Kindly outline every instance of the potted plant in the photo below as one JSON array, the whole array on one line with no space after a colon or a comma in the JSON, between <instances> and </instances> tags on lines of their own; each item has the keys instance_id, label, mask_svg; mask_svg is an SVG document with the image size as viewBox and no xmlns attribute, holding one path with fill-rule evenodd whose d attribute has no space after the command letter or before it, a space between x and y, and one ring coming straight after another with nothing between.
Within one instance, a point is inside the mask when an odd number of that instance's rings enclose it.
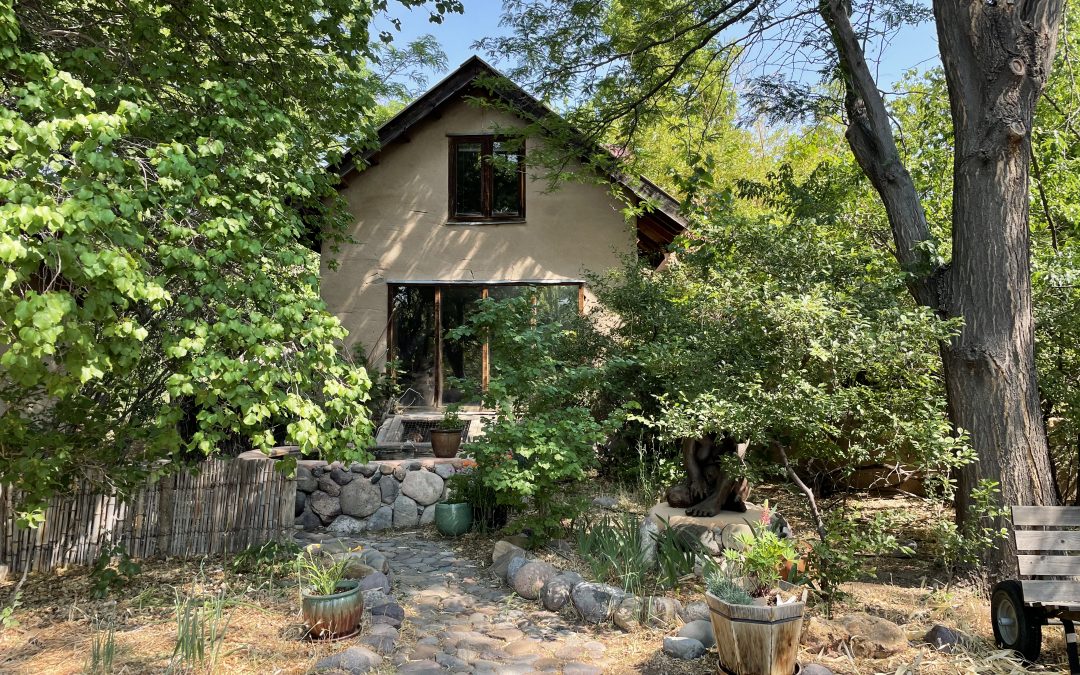
<instances>
[{"instance_id":1,"label":"potted plant","mask_svg":"<svg viewBox=\"0 0 1080 675\"><path fill-rule=\"evenodd\" d=\"M472 470L475 466L475 462L465 461L471 464L446 480L449 486L447 501L436 504L434 521L438 531L445 536L460 536L471 529L473 522L473 510L470 500L474 481L479 479Z\"/></svg>"},{"instance_id":2,"label":"potted plant","mask_svg":"<svg viewBox=\"0 0 1080 675\"><path fill-rule=\"evenodd\" d=\"M465 522L483 532L496 531L507 524L512 508L508 505L499 503L499 495L485 483L475 461L467 459L463 468L448 479L449 495L447 502L436 506L435 522L439 531L450 536L458 536L469 529Z\"/></svg>"},{"instance_id":3,"label":"potted plant","mask_svg":"<svg viewBox=\"0 0 1080 675\"><path fill-rule=\"evenodd\" d=\"M308 551L303 551L297 556L296 567L300 583L302 615L310 637L320 639L345 637L356 633L361 623L363 610L363 598L358 580L343 578L349 562L347 558L330 562L324 560Z\"/></svg>"},{"instance_id":4,"label":"potted plant","mask_svg":"<svg viewBox=\"0 0 1080 675\"><path fill-rule=\"evenodd\" d=\"M430 433L430 438L433 454L438 458L452 458L456 456L460 446L465 425L459 414L456 406L451 405L446 408L442 420Z\"/></svg>"},{"instance_id":5,"label":"potted plant","mask_svg":"<svg viewBox=\"0 0 1080 675\"><path fill-rule=\"evenodd\" d=\"M761 523L753 527L753 532L735 535L743 550L724 549L725 561L708 575L706 596L721 669L736 675L792 675L797 669L796 662L805 608L806 591L781 580L780 576L785 563L791 563L798 558L793 544L768 528L769 511L766 503Z\"/></svg>"}]
</instances>

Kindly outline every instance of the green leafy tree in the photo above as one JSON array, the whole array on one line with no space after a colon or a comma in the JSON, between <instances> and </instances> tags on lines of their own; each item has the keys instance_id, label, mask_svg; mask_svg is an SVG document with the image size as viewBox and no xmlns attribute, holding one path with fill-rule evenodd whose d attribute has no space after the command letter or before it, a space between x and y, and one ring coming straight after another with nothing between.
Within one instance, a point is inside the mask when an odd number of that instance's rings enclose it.
<instances>
[{"instance_id":1,"label":"green leafy tree","mask_svg":"<svg viewBox=\"0 0 1080 675\"><path fill-rule=\"evenodd\" d=\"M846 208L864 196L867 186L849 157L825 162L801 180L781 169L762 184L743 184L744 194L758 200L759 215L744 215L726 205L733 199L703 171L686 190L696 208L696 231L677 243L674 257L659 271L638 263L594 280L593 287L608 316L599 320L611 342L603 348L605 398L621 395L642 402L638 418L648 431L666 441L725 432L751 443L751 482L786 474L804 495L808 518L817 526L812 566L826 591L867 571L861 554L892 552L898 545L885 521L863 522L847 498L825 498L809 486L844 485L856 467L900 462L921 472L936 494L953 495L950 473L974 459L970 448L949 425L936 345L959 329L956 321L943 320L912 300L887 248L878 244L888 233L880 210ZM856 521L863 537L849 536ZM813 142L829 143L823 131Z\"/></svg>"},{"instance_id":2,"label":"green leafy tree","mask_svg":"<svg viewBox=\"0 0 1080 675\"><path fill-rule=\"evenodd\" d=\"M577 514L574 503L566 498L566 489L585 478L596 462L596 447L604 442L619 420L621 410L606 410L599 416L593 404L597 391L603 387L603 370L599 368L591 350L584 347L576 331L592 334L583 319L544 321L531 294L500 301L482 300L466 324L449 332L452 340L488 339L492 356L491 377L481 396L485 407L498 413L485 423L485 434L470 445L470 452L477 463L476 474L486 487L494 491L500 504L520 509L531 507L517 526L531 530L533 538L541 541L560 532L565 519ZM479 383L471 382L471 389L479 393Z\"/></svg>"},{"instance_id":3,"label":"green leafy tree","mask_svg":"<svg viewBox=\"0 0 1080 675\"><path fill-rule=\"evenodd\" d=\"M261 449L283 441L329 457L359 456L369 439L370 423L364 408L369 384L365 370L343 358L337 346L346 333L318 299L318 256L303 245L314 233L332 242L346 223L328 166L347 148L370 144L381 83L370 67L376 57L368 27L374 13L387 6L346 0L267 4L262 2L21 2L2 1L0 10L0 259L4 261L0 311L0 479L24 492L27 516L76 477L89 476L121 491L151 472L174 469L187 459L214 453L226 441L239 438ZM440 0L432 9L433 20L462 6Z\"/></svg>"},{"instance_id":4,"label":"green leafy tree","mask_svg":"<svg viewBox=\"0 0 1080 675\"><path fill-rule=\"evenodd\" d=\"M483 42L494 52L516 55L521 65L511 74L531 78L545 96L606 96L604 106L586 105L571 118L600 137L619 120L652 115L676 86L702 72L696 55L739 58L754 75L753 101L783 120L843 116L847 145L878 196L888 220L894 256L912 298L932 312L964 320L962 329L939 346L953 426L968 432L979 461L959 469L958 518L966 517L971 493L983 479L999 482L1005 503L1052 504L1057 500L1037 384L1029 249L1029 175L1034 110L1052 69L1064 1L1030 0L1021 3L933 1L930 5L904 0L882 2L727 0L696 2L652 0L636 4L634 17L616 34L607 29L607 5L564 0L510 0L505 18L513 34ZM941 246L928 222L924 199L913 181L866 51L901 25L923 21L934 17L948 92L950 123L956 145L947 247ZM987 552L990 578L1011 576L1016 553L1008 542ZM805 64L822 75L820 82L798 75L806 74Z\"/></svg>"}]
</instances>

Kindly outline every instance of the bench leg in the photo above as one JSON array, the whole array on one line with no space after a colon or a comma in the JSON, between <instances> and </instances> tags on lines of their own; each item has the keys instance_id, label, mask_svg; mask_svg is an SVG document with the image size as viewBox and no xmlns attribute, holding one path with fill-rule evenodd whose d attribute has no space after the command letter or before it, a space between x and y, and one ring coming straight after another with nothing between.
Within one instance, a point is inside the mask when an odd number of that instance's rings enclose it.
<instances>
[{"instance_id":1,"label":"bench leg","mask_svg":"<svg viewBox=\"0 0 1080 675\"><path fill-rule=\"evenodd\" d=\"M1070 672L1071 675L1080 675L1080 655L1078 655L1077 637L1074 625L1072 621L1067 619L1062 619L1062 623L1065 633L1066 643Z\"/></svg>"}]
</instances>

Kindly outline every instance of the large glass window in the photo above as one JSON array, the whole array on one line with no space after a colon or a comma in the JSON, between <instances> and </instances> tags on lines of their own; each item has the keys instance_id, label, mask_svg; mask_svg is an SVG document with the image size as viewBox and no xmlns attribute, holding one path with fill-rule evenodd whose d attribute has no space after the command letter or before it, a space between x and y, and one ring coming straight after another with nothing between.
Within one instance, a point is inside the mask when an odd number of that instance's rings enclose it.
<instances>
[{"instance_id":1,"label":"large glass window","mask_svg":"<svg viewBox=\"0 0 1080 675\"><path fill-rule=\"evenodd\" d=\"M460 284L390 285L390 359L396 362L396 374L402 391L401 404L408 407L436 407L452 403L474 404L480 402L465 393L459 381L465 379L486 385L493 356L484 340L474 338L463 342L446 339L446 333L464 323L477 303L487 297L498 300L529 294L539 321L557 321L579 311L582 299L580 283L554 284Z\"/></svg>"},{"instance_id":2,"label":"large glass window","mask_svg":"<svg viewBox=\"0 0 1080 675\"><path fill-rule=\"evenodd\" d=\"M443 384L441 397L443 403L477 403L476 399L468 401L460 380L466 379L475 383L482 383L484 374L483 341L474 337L466 340L441 340ZM440 326L443 336L447 332L464 324L476 304L483 296L483 288L475 286L449 286L441 288L440 317Z\"/></svg>"},{"instance_id":3,"label":"large glass window","mask_svg":"<svg viewBox=\"0 0 1080 675\"><path fill-rule=\"evenodd\" d=\"M450 216L452 220L475 221L502 219L519 219L525 216L523 154L520 142L503 139L493 136L463 136L450 138Z\"/></svg>"},{"instance_id":4,"label":"large glass window","mask_svg":"<svg viewBox=\"0 0 1080 675\"><path fill-rule=\"evenodd\" d=\"M399 401L406 406L430 407L436 404L437 390L435 288L422 286L400 286L391 288L390 304L392 313L390 327L392 332L391 355L402 394Z\"/></svg>"}]
</instances>

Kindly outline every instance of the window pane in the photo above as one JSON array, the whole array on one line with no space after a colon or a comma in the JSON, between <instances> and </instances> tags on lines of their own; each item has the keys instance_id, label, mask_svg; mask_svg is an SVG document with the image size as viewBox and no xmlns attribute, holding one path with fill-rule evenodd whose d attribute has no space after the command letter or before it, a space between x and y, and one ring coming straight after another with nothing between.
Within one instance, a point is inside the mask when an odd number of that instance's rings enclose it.
<instances>
[{"instance_id":1,"label":"window pane","mask_svg":"<svg viewBox=\"0 0 1080 675\"><path fill-rule=\"evenodd\" d=\"M493 145L493 179L492 208L493 214L512 215L521 215L521 185L517 144L496 141Z\"/></svg>"},{"instance_id":2,"label":"window pane","mask_svg":"<svg viewBox=\"0 0 1080 675\"><path fill-rule=\"evenodd\" d=\"M526 292L531 287L523 285L495 285L488 288L488 297L493 300L500 301L519 296Z\"/></svg>"},{"instance_id":3,"label":"window pane","mask_svg":"<svg viewBox=\"0 0 1080 675\"><path fill-rule=\"evenodd\" d=\"M556 286L540 286L535 289L535 304L538 323L563 323L577 314L578 310L578 285L558 285Z\"/></svg>"},{"instance_id":4,"label":"window pane","mask_svg":"<svg viewBox=\"0 0 1080 675\"><path fill-rule=\"evenodd\" d=\"M445 337L445 332L462 325L468 319L476 304L482 298L482 288L474 286L443 286L441 298L442 326L444 333L442 344L443 384L442 403L478 403L474 400L468 400L460 384L454 382L452 378L469 380L472 386L479 387L482 376L482 341L474 337L460 341L450 340Z\"/></svg>"},{"instance_id":5,"label":"window pane","mask_svg":"<svg viewBox=\"0 0 1080 675\"><path fill-rule=\"evenodd\" d=\"M397 370L398 382L402 390L401 403L407 406L434 406L435 378L435 292L433 287L398 287L393 297L393 313L394 357L398 361Z\"/></svg>"},{"instance_id":6,"label":"window pane","mask_svg":"<svg viewBox=\"0 0 1080 675\"><path fill-rule=\"evenodd\" d=\"M480 143L457 143L455 147L455 170L456 176L455 215L466 215L477 216L482 215L482 170L481 157L482 149Z\"/></svg>"}]
</instances>

